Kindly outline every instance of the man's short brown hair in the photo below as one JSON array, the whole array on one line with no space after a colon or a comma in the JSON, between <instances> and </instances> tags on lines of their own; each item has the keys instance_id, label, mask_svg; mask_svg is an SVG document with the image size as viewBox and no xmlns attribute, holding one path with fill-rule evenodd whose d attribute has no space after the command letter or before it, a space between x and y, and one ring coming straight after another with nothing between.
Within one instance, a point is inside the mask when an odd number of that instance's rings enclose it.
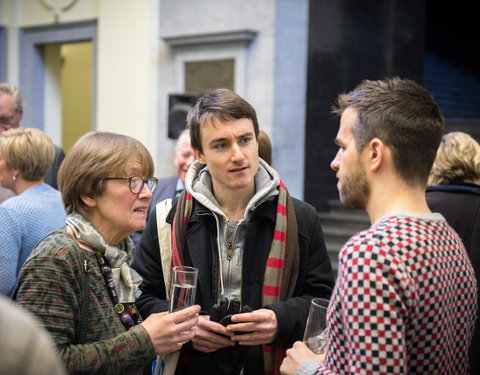
<instances>
[{"instance_id":1,"label":"man's short brown hair","mask_svg":"<svg viewBox=\"0 0 480 375\"><path fill-rule=\"evenodd\" d=\"M341 116L347 107L352 107L358 112L358 118L352 129L357 149L361 151L369 141L375 138L379 138L391 148L395 170L404 181L411 185L422 184L426 185L429 173L444 131L444 120L439 108L428 91L413 81L396 77L383 80L374 81L366 80L362 82L352 91L338 96L333 112Z\"/></svg>"},{"instance_id":2,"label":"man's short brown hair","mask_svg":"<svg viewBox=\"0 0 480 375\"><path fill-rule=\"evenodd\" d=\"M203 153L201 142L201 128L207 123L218 121L223 122L246 118L251 120L253 125L256 138L258 138L259 128L255 110L248 102L232 91L228 89L220 88L212 91L198 99L197 103L189 112L187 116L187 125L190 130L190 135L192 148Z\"/></svg>"}]
</instances>

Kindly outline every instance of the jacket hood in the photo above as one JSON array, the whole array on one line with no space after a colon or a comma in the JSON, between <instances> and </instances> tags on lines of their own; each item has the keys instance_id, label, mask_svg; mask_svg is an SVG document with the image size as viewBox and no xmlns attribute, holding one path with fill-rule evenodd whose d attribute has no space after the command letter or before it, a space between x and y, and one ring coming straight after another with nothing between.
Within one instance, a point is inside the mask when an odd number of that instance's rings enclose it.
<instances>
[{"instance_id":1,"label":"jacket hood","mask_svg":"<svg viewBox=\"0 0 480 375\"><path fill-rule=\"evenodd\" d=\"M197 201L215 213L220 215L226 218L223 212L222 212L216 199L212 193L212 178L207 166L201 163L197 160L189 168L185 181L185 185L187 192L191 194ZM279 174L264 161L260 158L259 169L254 177L255 185L255 193L247 205L245 212L245 217L261 203L270 197L278 195L278 188L280 180Z\"/></svg>"}]
</instances>

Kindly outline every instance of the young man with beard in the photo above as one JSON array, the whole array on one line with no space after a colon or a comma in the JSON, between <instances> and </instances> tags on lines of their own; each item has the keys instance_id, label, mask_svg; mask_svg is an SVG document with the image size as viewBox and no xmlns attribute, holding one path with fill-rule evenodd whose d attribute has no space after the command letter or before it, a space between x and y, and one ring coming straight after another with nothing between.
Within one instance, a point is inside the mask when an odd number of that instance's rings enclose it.
<instances>
[{"instance_id":1,"label":"young man with beard","mask_svg":"<svg viewBox=\"0 0 480 375\"><path fill-rule=\"evenodd\" d=\"M334 284L332 269L326 250L318 215L312 206L290 197L277 172L259 158L257 137L259 132L255 109L243 99L228 89L217 89L199 99L187 118L193 148L197 159L189 169L186 179L186 190L174 204L166 219L172 228L173 265L182 264L199 268L196 303L200 304L205 315L200 316L197 333L191 343L184 345L177 369L177 374L238 374L243 368L243 374L267 374L279 368L285 349L302 337L312 297L329 298ZM142 237L139 250L133 266L143 278L142 294L137 303L143 316L165 310L167 305L159 247L156 215L152 214ZM247 305L254 311L233 315L231 323L224 326L209 317L212 307L223 298L238 299L243 306Z\"/></svg>"},{"instance_id":2,"label":"young man with beard","mask_svg":"<svg viewBox=\"0 0 480 375\"><path fill-rule=\"evenodd\" d=\"M281 367L282 374L468 374L468 348L473 332L476 308L476 284L473 270L464 247L459 237L440 214L431 213L426 203L425 192L427 181L444 129L444 121L438 107L429 93L413 81L394 78L381 81L364 81L351 92L339 96L334 112L341 116L340 127L336 140L339 150L331 165L337 176L340 199L346 207L362 209L368 213L372 224L371 228L355 235L345 244L339 255L340 267L336 284L327 313L327 343L325 355L316 356L301 342L294 343Z\"/></svg>"}]
</instances>

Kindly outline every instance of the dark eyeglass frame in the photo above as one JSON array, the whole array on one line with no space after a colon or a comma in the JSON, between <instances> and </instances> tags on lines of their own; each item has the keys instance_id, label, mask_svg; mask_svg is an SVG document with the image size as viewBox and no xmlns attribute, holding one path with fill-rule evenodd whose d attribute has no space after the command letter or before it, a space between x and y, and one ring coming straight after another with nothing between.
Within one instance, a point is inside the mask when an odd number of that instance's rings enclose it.
<instances>
[{"instance_id":1,"label":"dark eyeglass frame","mask_svg":"<svg viewBox=\"0 0 480 375\"><path fill-rule=\"evenodd\" d=\"M146 180L139 176L131 176L129 177L108 177L102 178L102 182L104 180L124 180L128 181L129 185L129 190L134 194L138 194L142 191L145 183L152 193L155 191L158 184L158 179L155 177ZM136 180L135 179L142 181L141 187L136 191L138 189L133 189L132 182ZM138 182L133 182L134 185Z\"/></svg>"}]
</instances>

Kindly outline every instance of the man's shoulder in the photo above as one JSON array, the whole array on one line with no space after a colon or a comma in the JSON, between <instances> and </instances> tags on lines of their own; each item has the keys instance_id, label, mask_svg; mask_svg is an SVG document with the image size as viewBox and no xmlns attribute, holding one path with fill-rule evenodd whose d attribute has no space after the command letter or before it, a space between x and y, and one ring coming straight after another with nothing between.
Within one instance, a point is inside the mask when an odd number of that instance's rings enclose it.
<instances>
[{"instance_id":1,"label":"man's shoulder","mask_svg":"<svg viewBox=\"0 0 480 375\"><path fill-rule=\"evenodd\" d=\"M312 205L306 202L296 198L292 197L292 201L295 211L296 220L298 228L298 232L306 237L310 237L313 233L320 231L320 223L317 212L316 208Z\"/></svg>"},{"instance_id":2,"label":"man's shoulder","mask_svg":"<svg viewBox=\"0 0 480 375\"><path fill-rule=\"evenodd\" d=\"M306 202L296 198L292 197L292 201L297 215L306 215L304 214L312 215L312 214L317 212L316 208L312 205Z\"/></svg>"}]
</instances>

